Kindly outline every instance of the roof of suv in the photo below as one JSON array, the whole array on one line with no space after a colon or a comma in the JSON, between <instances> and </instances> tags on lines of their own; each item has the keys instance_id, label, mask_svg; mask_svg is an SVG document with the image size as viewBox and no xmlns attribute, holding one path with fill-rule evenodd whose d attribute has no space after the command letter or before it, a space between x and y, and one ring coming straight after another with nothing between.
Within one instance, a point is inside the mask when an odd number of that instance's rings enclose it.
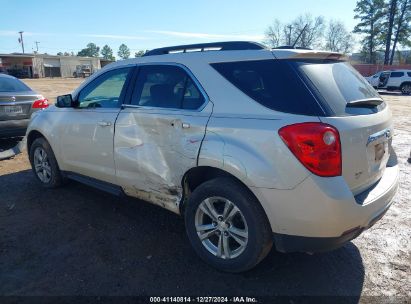
<instances>
[{"instance_id":1,"label":"roof of suv","mask_svg":"<svg viewBox=\"0 0 411 304\"><path fill-rule=\"evenodd\" d=\"M145 56L131 59L122 60L112 63L106 67L111 67L142 63L151 63L155 62L162 63L176 63L185 64L189 62L204 62L208 63L249 60L299 58L320 59L328 59L345 60L345 56L341 54L333 52L321 51L305 49L288 48L269 49L262 45L254 42L247 42L238 41L234 42L224 42L204 44L198 44L170 47L151 50Z\"/></svg>"}]
</instances>

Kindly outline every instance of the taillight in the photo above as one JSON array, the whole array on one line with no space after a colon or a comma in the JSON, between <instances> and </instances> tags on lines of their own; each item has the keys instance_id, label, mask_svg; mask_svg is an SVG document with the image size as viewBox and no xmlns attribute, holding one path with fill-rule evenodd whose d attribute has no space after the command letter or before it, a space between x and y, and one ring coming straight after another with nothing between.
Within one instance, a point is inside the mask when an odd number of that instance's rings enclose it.
<instances>
[{"instance_id":1,"label":"taillight","mask_svg":"<svg viewBox=\"0 0 411 304\"><path fill-rule=\"evenodd\" d=\"M336 128L328 124L312 122L302 123L285 126L279 130L279 135L291 151L304 166L314 174L325 177L338 176L342 174L341 146L339 134Z\"/></svg>"},{"instance_id":2,"label":"taillight","mask_svg":"<svg viewBox=\"0 0 411 304\"><path fill-rule=\"evenodd\" d=\"M44 98L40 98L42 99L39 99L35 101L34 102L32 106L32 108L37 109L44 109L48 107L49 106L48 101L48 99Z\"/></svg>"}]
</instances>

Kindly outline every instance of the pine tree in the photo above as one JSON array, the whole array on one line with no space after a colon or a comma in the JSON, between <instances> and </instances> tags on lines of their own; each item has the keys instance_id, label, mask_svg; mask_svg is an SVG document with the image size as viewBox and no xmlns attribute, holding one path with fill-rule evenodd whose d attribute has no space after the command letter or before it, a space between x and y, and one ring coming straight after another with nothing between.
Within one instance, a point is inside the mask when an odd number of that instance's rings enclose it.
<instances>
[{"instance_id":1,"label":"pine tree","mask_svg":"<svg viewBox=\"0 0 411 304\"><path fill-rule=\"evenodd\" d=\"M115 60L115 57L113 55L113 51L108 45L104 45L101 51L101 55L104 57L102 58L113 61Z\"/></svg>"},{"instance_id":2,"label":"pine tree","mask_svg":"<svg viewBox=\"0 0 411 304\"><path fill-rule=\"evenodd\" d=\"M383 16L384 0L359 0L356 5L356 7L354 10L355 14L354 18L361 21L356 25L354 29L354 33L363 34L364 36L362 41L363 49L367 54L368 60L371 63L376 63L376 55L375 53L376 49L380 44L377 38L381 30L381 24Z\"/></svg>"},{"instance_id":3,"label":"pine tree","mask_svg":"<svg viewBox=\"0 0 411 304\"><path fill-rule=\"evenodd\" d=\"M396 48L398 44L409 46L411 46L411 0L399 0L398 13L394 21L394 38L392 50L389 64L392 65L393 63Z\"/></svg>"},{"instance_id":4,"label":"pine tree","mask_svg":"<svg viewBox=\"0 0 411 304\"><path fill-rule=\"evenodd\" d=\"M128 47L124 44L121 44L119 48L118 53L117 53L120 58L124 59L128 59L130 56L130 51Z\"/></svg>"},{"instance_id":5,"label":"pine tree","mask_svg":"<svg viewBox=\"0 0 411 304\"><path fill-rule=\"evenodd\" d=\"M93 43L88 43L86 47L87 48L85 48L78 52L77 56L95 57L98 57L99 55L100 48L95 44Z\"/></svg>"}]
</instances>

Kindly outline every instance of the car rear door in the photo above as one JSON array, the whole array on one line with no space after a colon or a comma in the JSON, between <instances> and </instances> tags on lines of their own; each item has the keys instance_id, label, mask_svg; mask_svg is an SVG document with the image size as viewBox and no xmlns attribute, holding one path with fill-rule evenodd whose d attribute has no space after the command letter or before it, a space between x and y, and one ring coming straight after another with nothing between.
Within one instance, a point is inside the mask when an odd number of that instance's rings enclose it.
<instances>
[{"instance_id":1,"label":"car rear door","mask_svg":"<svg viewBox=\"0 0 411 304\"><path fill-rule=\"evenodd\" d=\"M182 195L182 188L181 184L184 173L189 169L196 166L198 153L205 134L206 126L212 110L212 104L199 84L187 69L181 66L165 64L161 65L142 65L139 69L130 104L124 105L117 120L114 144L114 154L118 183L122 185L127 194L139 198L155 203L176 212Z\"/></svg>"},{"instance_id":2,"label":"car rear door","mask_svg":"<svg viewBox=\"0 0 411 304\"><path fill-rule=\"evenodd\" d=\"M405 73L401 71L392 71L388 80L387 85L388 88L398 88L400 87L402 82L405 77Z\"/></svg>"},{"instance_id":3,"label":"car rear door","mask_svg":"<svg viewBox=\"0 0 411 304\"><path fill-rule=\"evenodd\" d=\"M76 173L111 183L116 183L113 150L113 144L115 128L115 122L119 113L125 94L127 86L127 82L132 71L131 67L112 69L99 76L83 88L74 99L79 102L79 106L75 108L64 108L60 115L59 130L58 130L61 152L61 158L63 162L64 170Z\"/></svg>"}]
</instances>

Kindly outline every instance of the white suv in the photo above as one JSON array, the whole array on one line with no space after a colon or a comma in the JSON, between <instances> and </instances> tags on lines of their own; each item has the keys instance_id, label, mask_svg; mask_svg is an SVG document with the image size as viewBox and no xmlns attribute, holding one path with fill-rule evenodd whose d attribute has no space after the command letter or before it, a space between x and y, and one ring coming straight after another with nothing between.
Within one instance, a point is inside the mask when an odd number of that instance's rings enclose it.
<instances>
[{"instance_id":1,"label":"white suv","mask_svg":"<svg viewBox=\"0 0 411 304\"><path fill-rule=\"evenodd\" d=\"M373 75L366 78L369 83L376 89L386 89L390 91L394 91L399 90L405 95L411 95L411 70L394 70L392 71L381 71Z\"/></svg>"},{"instance_id":2,"label":"white suv","mask_svg":"<svg viewBox=\"0 0 411 304\"><path fill-rule=\"evenodd\" d=\"M238 272L250 269L266 256L273 244L277 250L284 252L315 252L334 249L354 238L378 220L388 210L398 185L398 166L391 145L393 130L390 110L374 89L345 60L341 54L294 49L267 49L255 42L224 42L218 43L173 47L152 50L143 57L113 63L90 77L72 94L59 97L56 105L33 116L27 134L29 156L35 176L47 188L60 186L67 177L119 195L124 194L151 202L184 216L188 236L197 254L212 266L225 271Z\"/></svg>"}]
</instances>

